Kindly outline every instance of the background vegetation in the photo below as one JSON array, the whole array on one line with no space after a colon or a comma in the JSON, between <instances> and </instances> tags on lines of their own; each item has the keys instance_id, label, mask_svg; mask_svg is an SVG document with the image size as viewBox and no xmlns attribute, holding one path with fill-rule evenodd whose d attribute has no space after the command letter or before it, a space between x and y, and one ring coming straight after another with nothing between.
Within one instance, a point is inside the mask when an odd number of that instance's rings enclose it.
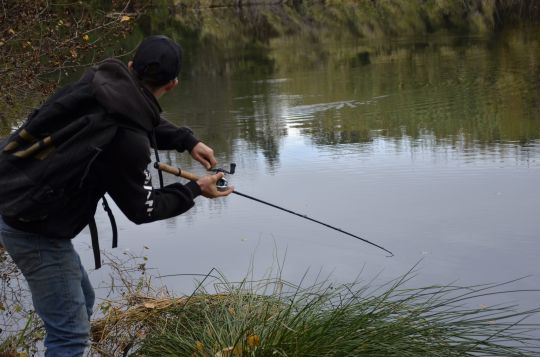
<instances>
[{"instance_id":1,"label":"background vegetation","mask_svg":"<svg viewBox=\"0 0 540 357\"><path fill-rule=\"evenodd\" d=\"M120 56L131 51L144 36L153 33L167 33L181 39L189 54L184 75L207 74L228 75L247 70L275 70L276 59L271 49L295 42L299 38L311 47L310 51L295 52L293 47L286 55L295 60L288 65L314 63L329 56L324 49L346 41L370 40L381 38L425 35L442 32L484 34L494 33L504 25L537 21L540 10L540 4L533 0L406 1L318 0L152 0L96 0L81 2L63 3L46 0L0 0L0 118L6 128L14 117L19 119L41 100L42 95L53 91L64 77L108 56ZM368 46L364 50L346 58L363 63L371 60L376 48Z\"/></svg>"},{"instance_id":2,"label":"background vegetation","mask_svg":"<svg viewBox=\"0 0 540 357\"><path fill-rule=\"evenodd\" d=\"M132 30L134 13L130 13L129 1L101 1L59 2L44 0L24 0L18 1L0 0L0 120L6 125L14 118L26 114L32 105L38 104L43 95L49 93L55 89L64 77L77 70L97 62L107 55L117 55L122 54L111 50L119 40L124 38Z\"/></svg>"}]
</instances>

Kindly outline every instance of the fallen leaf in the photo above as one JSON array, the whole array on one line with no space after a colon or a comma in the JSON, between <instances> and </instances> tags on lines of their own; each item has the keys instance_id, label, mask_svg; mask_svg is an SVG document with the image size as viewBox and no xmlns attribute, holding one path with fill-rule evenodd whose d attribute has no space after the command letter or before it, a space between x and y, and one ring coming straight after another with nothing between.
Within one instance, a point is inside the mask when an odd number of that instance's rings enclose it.
<instances>
[{"instance_id":1,"label":"fallen leaf","mask_svg":"<svg viewBox=\"0 0 540 357\"><path fill-rule=\"evenodd\" d=\"M195 343L195 347L197 351L202 352L204 351L204 344L200 341L196 341Z\"/></svg>"},{"instance_id":2,"label":"fallen leaf","mask_svg":"<svg viewBox=\"0 0 540 357\"><path fill-rule=\"evenodd\" d=\"M157 306L154 303L146 302L144 303L144 307L151 309L153 309Z\"/></svg>"},{"instance_id":3,"label":"fallen leaf","mask_svg":"<svg viewBox=\"0 0 540 357\"><path fill-rule=\"evenodd\" d=\"M132 19L128 16L125 15L120 18L120 22L124 22L129 21Z\"/></svg>"},{"instance_id":4,"label":"fallen leaf","mask_svg":"<svg viewBox=\"0 0 540 357\"><path fill-rule=\"evenodd\" d=\"M250 335L248 336L247 337L247 342L248 346L253 347L251 348L256 347L260 345L260 337L257 335Z\"/></svg>"},{"instance_id":5,"label":"fallen leaf","mask_svg":"<svg viewBox=\"0 0 540 357\"><path fill-rule=\"evenodd\" d=\"M9 34L13 35L17 34L16 33L11 27L8 31Z\"/></svg>"},{"instance_id":6,"label":"fallen leaf","mask_svg":"<svg viewBox=\"0 0 540 357\"><path fill-rule=\"evenodd\" d=\"M88 34L86 34L82 36L83 40L87 42L90 40L88 39L90 39Z\"/></svg>"}]
</instances>

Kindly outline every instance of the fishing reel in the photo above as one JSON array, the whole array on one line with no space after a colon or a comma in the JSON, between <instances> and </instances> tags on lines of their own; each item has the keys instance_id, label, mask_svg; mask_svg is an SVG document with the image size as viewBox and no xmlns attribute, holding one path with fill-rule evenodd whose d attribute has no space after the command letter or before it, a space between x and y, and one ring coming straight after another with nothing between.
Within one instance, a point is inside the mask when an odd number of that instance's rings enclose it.
<instances>
[{"instance_id":1,"label":"fishing reel","mask_svg":"<svg viewBox=\"0 0 540 357\"><path fill-rule=\"evenodd\" d=\"M227 174L231 175L235 173L236 164L234 163L230 163L230 168L228 171L222 168L210 169L209 171L217 173L222 172L225 174ZM219 179L216 184L218 190L221 191L227 190L229 185L227 180L223 177L224 178Z\"/></svg>"}]
</instances>

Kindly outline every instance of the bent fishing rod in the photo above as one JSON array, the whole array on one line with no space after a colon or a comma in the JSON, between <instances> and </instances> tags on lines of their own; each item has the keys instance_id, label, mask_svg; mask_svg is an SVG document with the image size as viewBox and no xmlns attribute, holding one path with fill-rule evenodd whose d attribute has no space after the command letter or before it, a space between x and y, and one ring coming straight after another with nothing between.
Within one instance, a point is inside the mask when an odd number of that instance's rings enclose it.
<instances>
[{"instance_id":1,"label":"bent fishing rod","mask_svg":"<svg viewBox=\"0 0 540 357\"><path fill-rule=\"evenodd\" d=\"M376 247L390 254L386 257L393 257L394 255L392 252L381 246L366 239L348 232L341 229L315 219L311 218L304 214L298 213L280 206L271 203L246 194L240 192L235 189L232 193L269 206L286 212L308 220L357 239ZM193 181L197 181L200 177L192 173L170 165L161 162L157 162L153 164L156 169ZM230 171L220 168L209 170L215 172L222 172L225 174L234 174L235 170L236 164L230 163ZM222 178L217 183L218 189L225 189L228 187L228 183L226 179Z\"/></svg>"}]
</instances>

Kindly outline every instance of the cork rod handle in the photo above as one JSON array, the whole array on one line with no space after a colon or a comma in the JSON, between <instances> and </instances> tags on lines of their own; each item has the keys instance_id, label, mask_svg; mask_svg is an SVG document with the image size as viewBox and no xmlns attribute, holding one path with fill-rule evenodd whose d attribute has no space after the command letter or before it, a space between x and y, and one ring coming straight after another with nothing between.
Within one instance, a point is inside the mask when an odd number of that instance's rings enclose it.
<instances>
[{"instance_id":1,"label":"cork rod handle","mask_svg":"<svg viewBox=\"0 0 540 357\"><path fill-rule=\"evenodd\" d=\"M159 162L161 163L155 163L154 166L157 169L172 174L176 176L182 177L191 181L196 181L200 178L198 176L192 173L164 163Z\"/></svg>"}]
</instances>

